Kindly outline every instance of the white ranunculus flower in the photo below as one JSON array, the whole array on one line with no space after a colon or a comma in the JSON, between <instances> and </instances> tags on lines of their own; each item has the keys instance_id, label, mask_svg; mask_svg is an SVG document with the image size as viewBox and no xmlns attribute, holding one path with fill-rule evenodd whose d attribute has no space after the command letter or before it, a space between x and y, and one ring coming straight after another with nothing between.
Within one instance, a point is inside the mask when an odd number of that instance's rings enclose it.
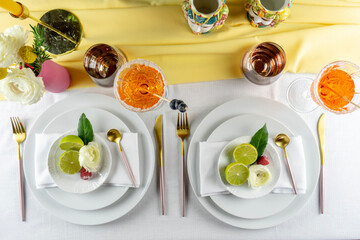
<instances>
[{"instance_id":1,"label":"white ranunculus flower","mask_svg":"<svg viewBox=\"0 0 360 240\"><path fill-rule=\"evenodd\" d=\"M28 31L24 32L24 29L20 26L16 25L12 27L7 29L6 29L4 33L0 33L0 68L6 68L10 66L15 63L22 61L18 53L20 48L25 45L26 41L28 37Z\"/></svg>"},{"instance_id":2,"label":"white ranunculus flower","mask_svg":"<svg viewBox=\"0 0 360 240\"><path fill-rule=\"evenodd\" d=\"M97 172L101 169L103 161L102 156L102 148L100 144L96 142L89 142L88 144L80 148L79 153L79 161L81 166L85 168L88 172Z\"/></svg>"},{"instance_id":3,"label":"white ranunculus flower","mask_svg":"<svg viewBox=\"0 0 360 240\"><path fill-rule=\"evenodd\" d=\"M45 91L45 87L41 77L36 77L32 70L27 68L20 69L11 69L12 72L8 74L6 78L0 80L0 92L7 100L19 102L22 104L32 104L38 102L43 95Z\"/></svg>"},{"instance_id":4,"label":"white ranunculus flower","mask_svg":"<svg viewBox=\"0 0 360 240\"><path fill-rule=\"evenodd\" d=\"M23 46L24 46L27 40L29 33L28 31L24 31L23 27L18 25L15 25L15 26L8 28L4 31L4 34L11 37L15 38L14 44L17 49L19 49Z\"/></svg>"},{"instance_id":5,"label":"white ranunculus flower","mask_svg":"<svg viewBox=\"0 0 360 240\"><path fill-rule=\"evenodd\" d=\"M16 44L14 38L10 36L6 36L5 34L1 33L0 34L0 68L7 68L18 61L18 53L19 49L17 47L16 49Z\"/></svg>"}]
</instances>

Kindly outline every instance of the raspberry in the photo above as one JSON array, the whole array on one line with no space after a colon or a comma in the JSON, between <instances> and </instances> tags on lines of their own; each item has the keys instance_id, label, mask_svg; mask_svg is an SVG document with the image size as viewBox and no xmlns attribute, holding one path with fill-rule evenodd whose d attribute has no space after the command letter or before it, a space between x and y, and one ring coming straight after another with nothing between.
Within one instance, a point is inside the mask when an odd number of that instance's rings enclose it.
<instances>
[{"instance_id":1,"label":"raspberry","mask_svg":"<svg viewBox=\"0 0 360 240\"><path fill-rule=\"evenodd\" d=\"M269 159L265 156L263 155L257 160L257 164L264 165L265 166L269 164Z\"/></svg>"},{"instance_id":2,"label":"raspberry","mask_svg":"<svg viewBox=\"0 0 360 240\"><path fill-rule=\"evenodd\" d=\"M81 179L86 180L91 179L92 177L92 173L87 171L85 168L81 168L80 173L80 175Z\"/></svg>"}]
</instances>

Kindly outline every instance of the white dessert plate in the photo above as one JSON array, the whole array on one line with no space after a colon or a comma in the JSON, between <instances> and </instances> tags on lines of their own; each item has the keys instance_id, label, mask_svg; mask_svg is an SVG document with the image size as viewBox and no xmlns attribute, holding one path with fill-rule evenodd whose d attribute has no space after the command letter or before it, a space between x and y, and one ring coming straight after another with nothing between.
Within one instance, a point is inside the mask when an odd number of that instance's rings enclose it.
<instances>
[{"instance_id":1,"label":"white dessert plate","mask_svg":"<svg viewBox=\"0 0 360 240\"><path fill-rule=\"evenodd\" d=\"M154 147L151 136L145 124L137 114L124 109L116 99L104 95L96 94L77 94L56 103L47 109L34 123L28 134L24 150L24 171L27 184L35 197L44 208L52 214L62 219L72 223L86 225L98 225L113 221L123 216L133 209L138 204L145 194L151 182L155 167L155 156ZM124 196L106 207L89 211L87 210L78 210L67 207L53 199L45 189L37 189L35 183L35 168L34 163L35 133L42 133L47 125L54 119L65 112L84 108L95 108L104 110L113 114L127 126L130 132L135 132L139 134L139 142L140 173L142 181L139 188L134 188L128 189ZM92 192L85 194L71 194L80 196L90 194L99 194L104 187L100 188ZM108 189L118 189L114 187L108 187ZM62 193L70 194L59 189ZM99 130L104 132L104 129Z\"/></svg>"},{"instance_id":2,"label":"white dessert plate","mask_svg":"<svg viewBox=\"0 0 360 240\"><path fill-rule=\"evenodd\" d=\"M274 147L271 143L268 143L265 150L263 154L265 156L269 159L269 163L266 167L270 171L271 177L265 185L257 188L253 188L248 185L248 181L241 185L236 186L229 184L225 178L225 169L230 163L234 162L232 155L233 152L236 147L241 144L250 142L251 138L250 136L244 136L235 139L229 142L223 149L220 154L218 162L219 177L221 181L229 192L235 196L240 198L247 199L252 199L261 197L267 194L272 191L280 177L280 172L281 166L280 159Z\"/></svg>"},{"instance_id":3,"label":"white dessert plate","mask_svg":"<svg viewBox=\"0 0 360 240\"><path fill-rule=\"evenodd\" d=\"M76 135L76 132L70 132L65 134L64 134L55 141L53 143L49 151L48 158L48 164L47 164L49 173L54 182L58 187L64 191L77 194L82 194L90 192L95 190L101 186L105 181L109 175L111 169L112 161L111 153L108 146L100 136L95 133L93 141L97 142L101 147L102 168L98 172L94 173L92 178L87 180L80 179L80 172L73 174L67 174L61 171L58 163L61 156L65 151L60 149L59 146L60 140L67 135Z\"/></svg>"},{"instance_id":4,"label":"white dessert plate","mask_svg":"<svg viewBox=\"0 0 360 240\"><path fill-rule=\"evenodd\" d=\"M283 210L295 199L295 195L291 194L274 194L270 193L262 197L254 199L241 199L232 195L215 195L210 197L218 206L228 213L238 217L250 219L257 219L271 216ZM277 121L272 118L256 114L243 114L229 119L218 126L215 129L210 135L207 141L228 141L240 135L252 135L266 123L269 134L269 138L268 145L272 145L274 150L278 147L270 140L280 132L286 133L290 136L294 135L288 128L278 121ZM278 156L281 160L279 153Z\"/></svg>"},{"instance_id":5,"label":"white dessert plate","mask_svg":"<svg viewBox=\"0 0 360 240\"><path fill-rule=\"evenodd\" d=\"M298 213L304 206L310 198L315 189L319 175L320 169L320 156L317 142L308 126L300 116L285 105L270 99L256 97L245 96L225 103L210 112L201 122L193 134L189 146L187 161L188 174L190 182L198 200L205 208L212 215L223 222L237 227L249 229L258 229L271 227L279 224L289 219ZM209 141L209 137L215 129L228 120L242 114L252 114L265 116L275 120L285 126L290 136L301 136L303 140L306 165L307 190L305 194L300 194L295 197L290 195L284 198L279 196L279 194L268 194L263 197L255 199L242 199L232 196L234 199L247 201L251 204L246 207L255 207L252 203L257 200L266 198L273 203L280 199L278 211L267 217L252 219L236 216L225 211L221 206L212 199L221 195L210 197L201 197L199 193L199 168L198 145L199 141ZM238 125L242 128L244 132L237 132L233 129L229 130L223 137L223 141L230 141L238 136L244 136L251 135L261 127L256 126L246 126L239 122ZM220 204L225 204L228 197ZM267 129L271 129L269 125Z\"/></svg>"},{"instance_id":6,"label":"white dessert plate","mask_svg":"<svg viewBox=\"0 0 360 240\"><path fill-rule=\"evenodd\" d=\"M121 119L108 111L103 110L99 108L83 107L85 108L76 109L67 111L55 117L45 128L43 132L46 133L56 133L69 131L69 129L76 129L78 124L78 119L83 112L91 122L94 131L101 133L105 133L110 128L116 128L123 132L130 132L129 128L124 123ZM45 191L55 200L64 206L78 210L94 210L106 207L120 199L125 194L129 187L118 187L110 186L105 183L100 187L94 191L84 194L76 194L65 192L58 188L46 188ZM118 161L113 161L112 166L116 165Z\"/></svg>"}]
</instances>

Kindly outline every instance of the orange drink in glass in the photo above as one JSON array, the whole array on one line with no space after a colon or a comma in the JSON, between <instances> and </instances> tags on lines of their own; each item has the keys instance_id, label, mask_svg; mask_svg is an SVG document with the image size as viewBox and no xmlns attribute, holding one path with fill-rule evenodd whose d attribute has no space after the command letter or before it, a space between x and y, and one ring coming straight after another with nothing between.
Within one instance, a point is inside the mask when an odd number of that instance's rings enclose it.
<instances>
[{"instance_id":1,"label":"orange drink in glass","mask_svg":"<svg viewBox=\"0 0 360 240\"><path fill-rule=\"evenodd\" d=\"M344 61L338 61L326 65L319 73L311 85L311 96L316 103L329 111L340 114L349 113L357 109L360 102L359 89L360 91L360 68L356 65L350 62Z\"/></svg>"},{"instance_id":2,"label":"orange drink in glass","mask_svg":"<svg viewBox=\"0 0 360 240\"><path fill-rule=\"evenodd\" d=\"M162 98L166 97L166 81L164 75L159 67L150 61L140 59L136 59L126 63L119 69L114 80L114 94L123 106L129 110L137 112L143 112L155 109L162 102Z\"/></svg>"}]
</instances>

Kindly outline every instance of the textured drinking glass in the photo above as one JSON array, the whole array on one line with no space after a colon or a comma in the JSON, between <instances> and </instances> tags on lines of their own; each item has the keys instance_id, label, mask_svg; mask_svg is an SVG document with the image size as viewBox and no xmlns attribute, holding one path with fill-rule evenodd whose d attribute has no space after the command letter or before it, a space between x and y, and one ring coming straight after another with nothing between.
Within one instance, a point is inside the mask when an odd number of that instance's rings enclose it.
<instances>
[{"instance_id":1,"label":"textured drinking glass","mask_svg":"<svg viewBox=\"0 0 360 240\"><path fill-rule=\"evenodd\" d=\"M121 66L127 62L126 56L121 50L116 48L116 47L105 44L96 44L88 49L84 57L83 63L86 71L95 84L102 87L112 87L113 85L116 72Z\"/></svg>"},{"instance_id":2,"label":"textured drinking glass","mask_svg":"<svg viewBox=\"0 0 360 240\"><path fill-rule=\"evenodd\" d=\"M299 78L292 82L288 88L287 93L287 99L289 104L295 111L303 113L310 112L317 108L318 106L313 100L311 94L311 86L313 82L313 79L304 77L305 78Z\"/></svg>"},{"instance_id":3,"label":"textured drinking glass","mask_svg":"<svg viewBox=\"0 0 360 240\"><path fill-rule=\"evenodd\" d=\"M267 85L272 83L279 79L283 72L286 64L286 57L285 52L278 44L271 42L265 42L257 45L249 49L243 56L241 64L242 70L244 74L244 77L253 83L260 85Z\"/></svg>"},{"instance_id":4,"label":"textured drinking glass","mask_svg":"<svg viewBox=\"0 0 360 240\"><path fill-rule=\"evenodd\" d=\"M114 92L115 96L125 108L132 111L139 112L144 112L152 110L158 107L166 96L167 88L165 77L161 69L155 64L153 62L141 59L136 59L126 63L117 71L114 83Z\"/></svg>"},{"instance_id":5,"label":"textured drinking glass","mask_svg":"<svg viewBox=\"0 0 360 240\"><path fill-rule=\"evenodd\" d=\"M290 106L299 112L308 112L314 110L318 105L329 111L338 114L343 114L352 112L360 107L360 67L350 62L344 61L338 61L326 65L318 74L314 80L306 78L304 79L299 79L295 81L288 87L287 98Z\"/></svg>"},{"instance_id":6,"label":"textured drinking glass","mask_svg":"<svg viewBox=\"0 0 360 240\"><path fill-rule=\"evenodd\" d=\"M311 85L311 95L313 99L318 105L331 112L339 114L343 114L352 112L356 110L360 104L360 67L348 61L336 61L325 66L319 73Z\"/></svg>"}]
</instances>

